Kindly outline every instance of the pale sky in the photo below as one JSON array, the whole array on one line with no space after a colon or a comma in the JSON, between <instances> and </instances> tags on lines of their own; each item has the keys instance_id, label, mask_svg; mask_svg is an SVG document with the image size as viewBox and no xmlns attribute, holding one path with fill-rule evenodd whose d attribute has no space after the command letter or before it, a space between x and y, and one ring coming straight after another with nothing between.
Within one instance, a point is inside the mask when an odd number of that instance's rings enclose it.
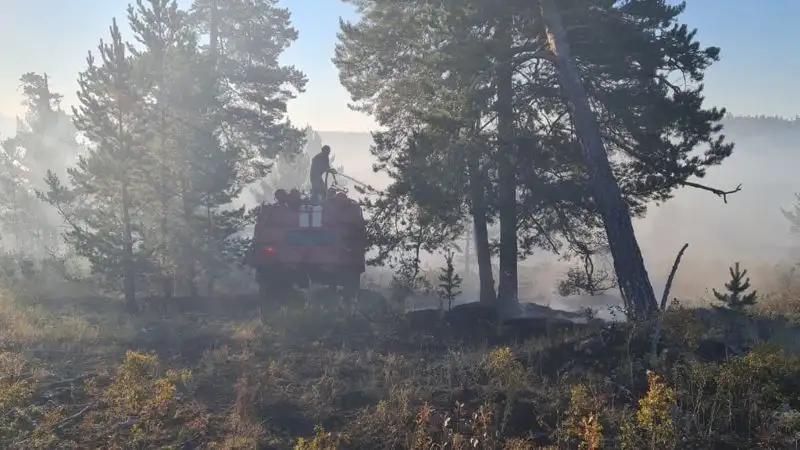
<instances>
[{"instance_id":1,"label":"pale sky","mask_svg":"<svg viewBox=\"0 0 800 450\"><path fill-rule=\"evenodd\" d=\"M722 61L710 70L706 79L708 102L725 106L734 114L761 114L794 117L800 113L800 89L794 79L800 71L800 56L795 47L800 38L800 0L763 0L757 3L738 0L704 0L690 3L682 21L699 29L700 44L722 46ZM111 18L116 16L121 26L125 26L126 0L0 0L0 116L13 117L21 112L18 78L24 71L47 72L55 90L63 95L67 104L74 103L77 73L84 68L87 51L95 49L100 38L107 38ZM349 94L340 86L336 69L331 61L340 17L355 19L354 9L338 0L280 0L281 4L292 10L294 26L299 30L299 39L283 58L286 63L294 64L309 76L307 92L289 105L290 118L299 125L309 124L318 130L367 131L375 126L370 117L348 110ZM180 0L183 6L190 0Z\"/></svg>"}]
</instances>

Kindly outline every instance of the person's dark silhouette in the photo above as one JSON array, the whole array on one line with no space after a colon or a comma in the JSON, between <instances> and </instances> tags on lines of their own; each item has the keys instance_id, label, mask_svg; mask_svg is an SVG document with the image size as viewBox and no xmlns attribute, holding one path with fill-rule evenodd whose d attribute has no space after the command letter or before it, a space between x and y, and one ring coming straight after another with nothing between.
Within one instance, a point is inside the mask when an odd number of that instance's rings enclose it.
<instances>
[{"instance_id":1,"label":"person's dark silhouette","mask_svg":"<svg viewBox=\"0 0 800 450\"><path fill-rule=\"evenodd\" d=\"M313 157L310 169L310 176L312 201L319 201L325 198L326 186L323 177L326 173L334 173L330 167L330 160L329 158L331 150L329 145L324 145L322 148L320 153Z\"/></svg>"}]
</instances>

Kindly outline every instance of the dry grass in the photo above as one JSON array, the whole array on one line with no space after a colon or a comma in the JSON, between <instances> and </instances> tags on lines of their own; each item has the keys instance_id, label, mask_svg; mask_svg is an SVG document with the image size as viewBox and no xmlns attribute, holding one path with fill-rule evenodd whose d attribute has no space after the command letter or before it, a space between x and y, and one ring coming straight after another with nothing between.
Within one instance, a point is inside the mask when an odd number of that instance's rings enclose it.
<instances>
[{"instance_id":1,"label":"dry grass","mask_svg":"<svg viewBox=\"0 0 800 450\"><path fill-rule=\"evenodd\" d=\"M76 304L67 303L59 305L42 305L33 298L27 297L24 292L0 289L0 344L4 347L19 347L41 351L62 352L74 352L91 351L115 340L130 339L135 332L133 321L119 311L109 314L102 311L94 312L86 308L80 308Z\"/></svg>"},{"instance_id":2,"label":"dry grass","mask_svg":"<svg viewBox=\"0 0 800 450\"><path fill-rule=\"evenodd\" d=\"M130 318L109 302L98 299L56 304L3 292L0 299L0 447L12 449L87 448L326 449L426 449L651 448L791 448L800 434L800 362L789 342L797 333L792 323L761 317L739 317L675 306L664 320L664 346L668 350L657 359L650 356L649 330L643 327L528 323L515 327L466 326L460 317L460 330L425 317L408 320L378 295L364 295L358 305L342 305L325 298L302 299L286 307L259 305L249 298L220 298L191 312Z\"/></svg>"}]
</instances>

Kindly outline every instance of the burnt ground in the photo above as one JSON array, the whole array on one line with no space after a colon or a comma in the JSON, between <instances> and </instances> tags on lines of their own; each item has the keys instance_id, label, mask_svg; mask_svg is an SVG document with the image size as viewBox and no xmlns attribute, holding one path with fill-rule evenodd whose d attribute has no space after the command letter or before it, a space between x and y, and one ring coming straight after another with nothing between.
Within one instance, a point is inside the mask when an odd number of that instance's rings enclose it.
<instances>
[{"instance_id":1,"label":"burnt ground","mask_svg":"<svg viewBox=\"0 0 800 450\"><path fill-rule=\"evenodd\" d=\"M342 304L330 298L298 296L278 304L264 304L252 296L206 299L145 300L152 307L138 317L125 314L117 303L104 298L22 300L7 293L0 304L0 447L5 448L94 448L351 449L510 448L648 448L786 448L800 431L800 420L792 422L799 391L800 365L794 358L795 328L784 321L678 308L666 315L657 356L652 355L651 327L596 322L577 324L545 317L501 323L491 310L472 304L448 312L422 311L407 314L377 293L363 292L357 304ZM769 419L769 427L754 419Z\"/></svg>"}]
</instances>

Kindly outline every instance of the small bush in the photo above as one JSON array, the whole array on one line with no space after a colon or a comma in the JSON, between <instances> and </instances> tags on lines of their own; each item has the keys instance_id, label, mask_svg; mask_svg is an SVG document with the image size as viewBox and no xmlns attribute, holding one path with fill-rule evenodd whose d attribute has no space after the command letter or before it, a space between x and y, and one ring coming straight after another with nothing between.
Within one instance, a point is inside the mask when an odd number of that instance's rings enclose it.
<instances>
[{"instance_id":1,"label":"small bush","mask_svg":"<svg viewBox=\"0 0 800 450\"><path fill-rule=\"evenodd\" d=\"M315 429L315 433L314 437L310 439L300 438L298 440L294 447L294 450L339 450L340 446L340 439L331 433L325 431L323 427L317 426Z\"/></svg>"},{"instance_id":2,"label":"small bush","mask_svg":"<svg viewBox=\"0 0 800 450\"><path fill-rule=\"evenodd\" d=\"M600 406L591 394L589 387L584 384L578 384L571 387L570 403L563 421L559 425L558 434L561 442L571 445L576 445L583 450L598 450L604 446L603 426L600 421Z\"/></svg>"}]
</instances>

